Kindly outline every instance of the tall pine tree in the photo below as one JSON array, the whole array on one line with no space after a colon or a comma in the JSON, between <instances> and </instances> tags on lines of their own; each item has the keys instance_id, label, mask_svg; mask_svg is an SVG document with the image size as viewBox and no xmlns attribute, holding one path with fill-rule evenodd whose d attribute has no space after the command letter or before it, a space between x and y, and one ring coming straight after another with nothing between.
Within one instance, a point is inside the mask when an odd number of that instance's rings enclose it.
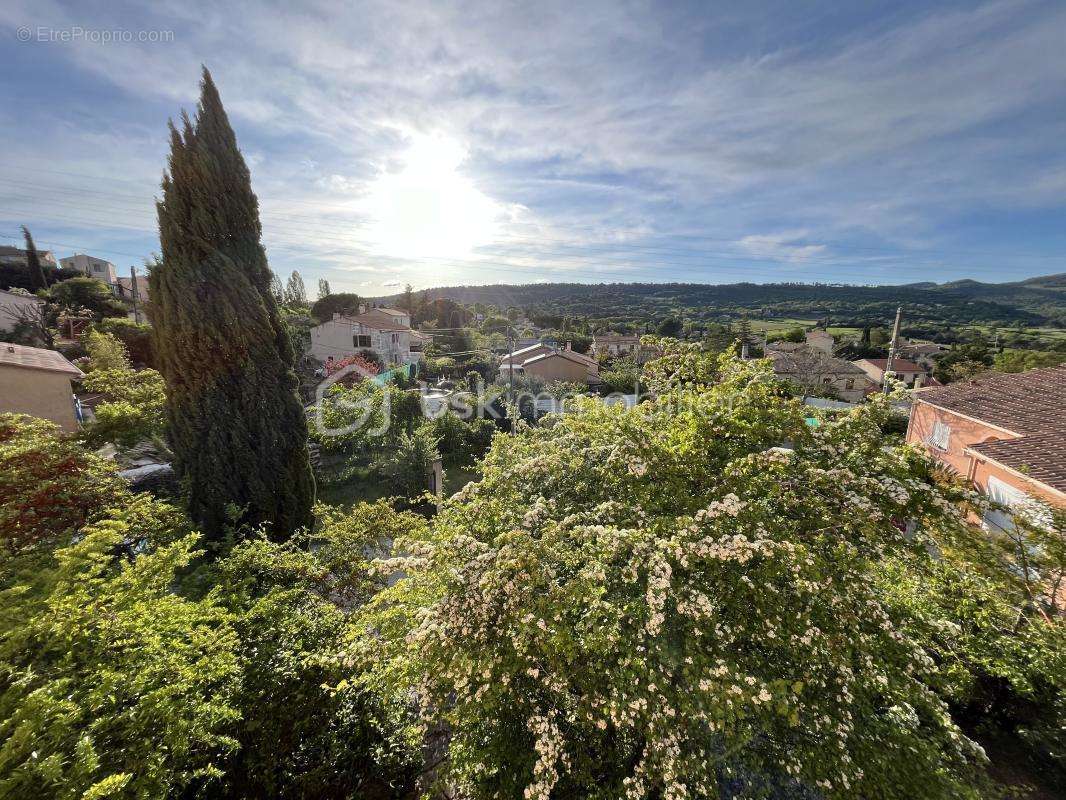
<instances>
[{"instance_id":1,"label":"tall pine tree","mask_svg":"<svg viewBox=\"0 0 1066 800\"><path fill-rule=\"evenodd\" d=\"M297 394L293 347L280 319L261 236L258 203L250 184L250 176L212 78L205 67L195 123L183 112L181 131L171 123L171 152L157 207L163 260L149 274L156 355L167 386L167 417L176 470L186 486L190 514L209 538L219 540L231 520L265 526L270 537L279 541L312 522L314 483L309 463L306 418Z\"/></svg>"}]
</instances>

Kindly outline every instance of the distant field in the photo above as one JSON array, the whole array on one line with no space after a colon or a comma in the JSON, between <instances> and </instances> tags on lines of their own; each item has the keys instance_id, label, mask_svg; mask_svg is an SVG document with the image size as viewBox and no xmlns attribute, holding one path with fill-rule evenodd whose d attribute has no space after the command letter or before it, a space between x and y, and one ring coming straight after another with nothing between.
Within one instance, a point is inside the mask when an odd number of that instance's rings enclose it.
<instances>
[{"instance_id":1,"label":"distant field","mask_svg":"<svg viewBox=\"0 0 1066 800\"><path fill-rule=\"evenodd\" d=\"M812 319L788 318L775 318L771 319L751 319L750 324L753 331L764 332L777 332L797 327L810 328L817 324L820 320ZM1021 332L1032 336L1051 341L1066 340L1066 329L1046 327L1029 327L1021 329L999 327L1000 333L1015 332ZM861 329L856 327L831 326L827 330L835 336L846 338L858 338L861 334ZM959 325L958 330L980 331L984 334L991 336L996 329L994 326L982 325Z\"/></svg>"},{"instance_id":2,"label":"distant field","mask_svg":"<svg viewBox=\"0 0 1066 800\"><path fill-rule=\"evenodd\" d=\"M777 318L773 319L751 319L750 323L752 330L762 332L777 332L797 327L809 328L817 324L820 320L810 319L786 318ZM831 326L827 329L832 335L846 337L858 337L861 332L857 327Z\"/></svg>"}]
</instances>

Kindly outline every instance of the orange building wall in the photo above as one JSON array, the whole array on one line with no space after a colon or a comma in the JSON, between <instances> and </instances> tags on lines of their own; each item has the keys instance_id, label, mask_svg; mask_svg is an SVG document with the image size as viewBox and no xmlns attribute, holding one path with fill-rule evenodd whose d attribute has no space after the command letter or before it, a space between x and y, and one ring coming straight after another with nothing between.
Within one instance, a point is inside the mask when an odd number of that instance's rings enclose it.
<instances>
[{"instance_id":1,"label":"orange building wall","mask_svg":"<svg viewBox=\"0 0 1066 800\"><path fill-rule=\"evenodd\" d=\"M949 466L962 478L971 480L980 491L987 492L988 477L992 476L1016 488L1043 498L1056 505L1066 505L1066 499L1049 488L1029 480L1018 474L965 451L968 446L993 439L1005 439L1016 438L1015 434L998 429L932 406L917 399L912 406L906 439L908 443L921 445L934 457ZM948 451L944 451L926 443L937 420L951 427Z\"/></svg>"}]
</instances>

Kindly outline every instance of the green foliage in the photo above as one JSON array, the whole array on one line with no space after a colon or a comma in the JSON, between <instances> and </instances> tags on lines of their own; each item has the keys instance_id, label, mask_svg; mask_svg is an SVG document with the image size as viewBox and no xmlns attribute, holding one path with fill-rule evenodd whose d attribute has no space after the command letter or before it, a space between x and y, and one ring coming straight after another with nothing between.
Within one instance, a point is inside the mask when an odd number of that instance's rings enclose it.
<instances>
[{"instance_id":1,"label":"green foliage","mask_svg":"<svg viewBox=\"0 0 1066 800\"><path fill-rule=\"evenodd\" d=\"M396 583L376 596L367 624L366 653L380 659L379 680L399 697L417 697L422 724L411 735L447 728L449 759L440 780L465 797L567 798L801 796L806 789L826 798L974 798L979 752L954 724L944 704L929 688L937 669L920 647L905 636L873 584L884 558L896 553L927 559L931 538L965 525L947 495L929 483L926 464L909 450L885 451L880 433L883 401L811 430L801 405L780 398L765 362L718 361L718 383L708 389L668 389L654 401L631 411L594 403L549 425L498 437L483 464L484 478L448 500L430 535L397 543ZM705 373L694 352L666 343L669 358L681 362L680 384L690 387ZM910 518L921 524L911 541L891 521Z\"/></svg>"},{"instance_id":2,"label":"green foliage","mask_svg":"<svg viewBox=\"0 0 1066 800\"><path fill-rule=\"evenodd\" d=\"M377 455L372 466L374 472L380 479L389 492L400 497L413 498L428 490L428 477L431 472L433 461L441 457L431 428L420 427L412 432L403 431L395 438L393 446Z\"/></svg>"},{"instance_id":3,"label":"green foliage","mask_svg":"<svg viewBox=\"0 0 1066 800\"><path fill-rule=\"evenodd\" d=\"M90 361L89 369L83 382L83 388L89 391L102 393L107 400L98 404L94 411L94 421L83 430L83 439L95 447L107 442L123 446L132 446L144 440L161 439L166 433L165 402L165 384L160 373L152 369L132 370L124 348L116 337L92 331L86 338Z\"/></svg>"},{"instance_id":4,"label":"green foliage","mask_svg":"<svg viewBox=\"0 0 1066 800\"><path fill-rule=\"evenodd\" d=\"M933 685L968 725L1009 732L1024 742L1036 773L1051 770L1059 782L1066 781L1066 632L1062 589L1066 575L1066 510L1043 508L1039 523L1017 515L1015 528L993 537L981 530L968 530L941 542L940 557L934 560L899 557L887 561L878 581L889 602L897 607L908 635L922 644L939 666Z\"/></svg>"},{"instance_id":5,"label":"green foliage","mask_svg":"<svg viewBox=\"0 0 1066 800\"><path fill-rule=\"evenodd\" d=\"M147 366L154 366L151 338L151 327L144 323L138 323L127 318L120 318L116 317L104 319L94 325L95 329L101 333L113 336L122 342L126 349L131 360L136 364Z\"/></svg>"},{"instance_id":6,"label":"green foliage","mask_svg":"<svg viewBox=\"0 0 1066 800\"><path fill-rule=\"evenodd\" d=\"M113 465L84 450L76 441L64 435L54 423L24 415L2 414L0 418L0 549L0 563L4 553L15 553L64 542L99 509L126 496L124 484L115 476Z\"/></svg>"},{"instance_id":7,"label":"green foliage","mask_svg":"<svg viewBox=\"0 0 1066 800\"><path fill-rule=\"evenodd\" d=\"M421 427L432 441L437 441L437 448L442 455L453 458L457 463L469 464L482 456L488 448L496 431L496 427L490 420L476 417L465 420L453 411L446 412L424 422Z\"/></svg>"},{"instance_id":8,"label":"green foliage","mask_svg":"<svg viewBox=\"0 0 1066 800\"><path fill-rule=\"evenodd\" d=\"M126 348L119 339L109 334L102 333L97 330L90 330L86 337L84 342L90 361L88 368L91 371L129 371L131 367L129 358Z\"/></svg>"},{"instance_id":9,"label":"green foliage","mask_svg":"<svg viewBox=\"0 0 1066 800\"><path fill-rule=\"evenodd\" d=\"M48 288L48 283L43 266L30 231L26 226L22 226L27 260L27 273L31 283L29 290L34 293Z\"/></svg>"},{"instance_id":10,"label":"green foliage","mask_svg":"<svg viewBox=\"0 0 1066 800\"><path fill-rule=\"evenodd\" d=\"M128 511L114 511L85 527L76 543L60 549L45 564L4 583L0 605L0 797L81 798L115 796L162 798L193 792L218 780L225 759L236 743L225 733L240 714L232 704L239 676L235 637L228 615L212 595L198 601L184 598L171 591L177 577L196 556L194 534L146 550L131 561L118 556L131 542L156 540L174 534L157 520L169 520L168 508L141 496Z\"/></svg>"},{"instance_id":11,"label":"green foliage","mask_svg":"<svg viewBox=\"0 0 1066 800\"><path fill-rule=\"evenodd\" d=\"M614 360L608 368L600 370L600 377L603 382L605 390L612 393L631 394L637 390L641 376L641 369L631 357L622 357Z\"/></svg>"},{"instance_id":12,"label":"green foliage","mask_svg":"<svg viewBox=\"0 0 1066 800\"><path fill-rule=\"evenodd\" d=\"M336 798L393 796L411 782L414 755L396 735L403 710L389 709L351 673L351 662L337 657L349 644L352 615L380 588L368 561L394 538L424 526L419 517L395 512L385 504L359 505L344 515L326 507L318 509L319 527L311 553L302 540L279 544L256 539L239 544L217 567L221 601L231 610L240 642L238 651L243 668L241 688L235 700L243 712L234 733L240 747L226 771L226 796L256 798Z\"/></svg>"},{"instance_id":13,"label":"green foliage","mask_svg":"<svg viewBox=\"0 0 1066 800\"><path fill-rule=\"evenodd\" d=\"M658 340L656 344L660 349L659 357L644 363L641 374L641 384L653 393L661 393L679 388L705 387L715 384L719 376L721 356L702 343L689 343L667 338Z\"/></svg>"},{"instance_id":14,"label":"green foliage","mask_svg":"<svg viewBox=\"0 0 1066 800\"><path fill-rule=\"evenodd\" d=\"M1006 349L994 356L993 369L999 372L1010 373L1024 372L1030 369L1052 367L1066 362L1066 353L1058 352L1045 352L1030 350Z\"/></svg>"},{"instance_id":15,"label":"green foliage","mask_svg":"<svg viewBox=\"0 0 1066 800\"><path fill-rule=\"evenodd\" d=\"M320 323L329 321L335 313L354 315L358 314L361 300L358 294L341 292L342 293L329 294L319 297L311 306L310 310L313 317Z\"/></svg>"},{"instance_id":16,"label":"green foliage","mask_svg":"<svg viewBox=\"0 0 1066 800\"><path fill-rule=\"evenodd\" d=\"M114 297L109 287L101 281L88 277L77 277L54 284L48 291L48 299L54 304L62 308L76 311L80 309L87 309L97 321L105 317L125 317L127 313L125 305Z\"/></svg>"},{"instance_id":17,"label":"green foliage","mask_svg":"<svg viewBox=\"0 0 1066 800\"><path fill-rule=\"evenodd\" d=\"M302 307L307 305L307 298L305 284L299 272L294 270L291 274L286 284L284 298L287 305Z\"/></svg>"},{"instance_id":18,"label":"green foliage","mask_svg":"<svg viewBox=\"0 0 1066 800\"><path fill-rule=\"evenodd\" d=\"M196 122L184 117L181 131L171 126L171 151L158 210L162 259L149 273L156 357L166 384L167 426L176 472L186 488L189 513L212 543L222 539L234 520L252 527L265 525L273 538L282 539L311 524L314 484L309 461L306 418L297 393L293 348L271 289L271 274L262 245L257 199L251 189L250 176L211 76L204 70Z\"/></svg>"},{"instance_id":19,"label":"green foliage","mask_svg":"<svg viewBox=\"0 0 1066 800\"><path fill-rule=\"evenodd\" d=\"M331 289L328 280L323 278L318 278L318 299L320 300L331 295Z\"/></svg>"}]
</instances>

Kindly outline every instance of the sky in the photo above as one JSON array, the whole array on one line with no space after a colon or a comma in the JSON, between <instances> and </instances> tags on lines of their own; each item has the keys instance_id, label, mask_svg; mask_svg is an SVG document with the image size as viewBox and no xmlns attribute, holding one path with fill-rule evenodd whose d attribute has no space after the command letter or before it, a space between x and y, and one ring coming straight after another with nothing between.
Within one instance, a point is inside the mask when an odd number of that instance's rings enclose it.
<instances>
[{"instance_id":1,"label":"sky","mask_svg":"<svg viewBox=\"0 0 1066 800\"><path fill-rule=\"evenodd\" d=\"M879 2L475 2L123 2L4 0L0 14L0 244L18 244L23 223L60 258L81 251L109 259L123 275L159 249L154 204L167 157L167 121L196 106L201 64L210 68L252 173L270 266L283 277L298 269L314 298L316 280L366 296L445 285L548 282L829 282L880 284L957 280L1008 281L1066 270L1066 3L1022 0L983 3Z\"/></svg>"}]
</instances>

